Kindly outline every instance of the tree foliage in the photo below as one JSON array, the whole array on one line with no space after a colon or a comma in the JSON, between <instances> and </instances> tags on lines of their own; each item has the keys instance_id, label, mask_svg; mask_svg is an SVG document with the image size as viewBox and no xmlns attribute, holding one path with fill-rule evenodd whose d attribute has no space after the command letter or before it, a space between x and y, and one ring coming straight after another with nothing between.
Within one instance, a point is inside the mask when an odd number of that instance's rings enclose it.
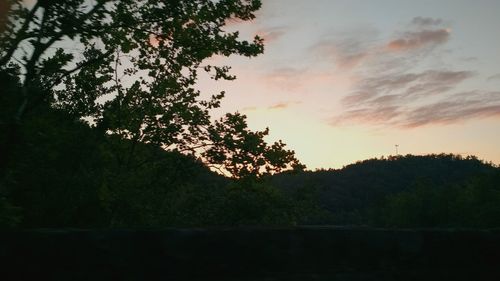
<instances>
[{"instance_id":1,"label":"tree foliage","mask_svg":"<svg viewBox=\"0 0 500 281\"><path fill-rule=\"evenodd\" d=\"M289 194L318 193L313 200L327 213L310 219L314 224L367 225L393 227L496 227L500 225L499 207L500 199L498 191L500 187L499 168L471 156L464 157L451 154L434 154L424 156L408 155L360 161L337 170L322 170L291 174L283 173L272 177L272 183Z\"/></svg>"},{"instance_id":2,"label":"tree foliage","mask_svg":"<svg viewBox=\"0 0 500 281\"><path fill-rule=\"evenodd\" d=\"M264 140L264 136L268 135L269 130L259 131L255 132L248 130L245 116L238 114L225 114L227 115L214 123L209 132L210 147L202 154L209 162L223 166L231 174L239 178L245 178L258 175L279 172L285 169L301 170L305 168L295 157L293 151L286 150L284 145L280 140L269 146Z\"/></svg>"},{"instance_id":3,"label":"tree foliage","mask_svg":"<svg viewBox=\"0 0 500 281\"><path fill-rule=\"evenodd\" d=\"M462 227L477 228L498 227L500 223L500 172L496 171L469 179L464 182L440 187L430 182L418 182L415 187L410 190L389 196L373 209L370 218L371 223L387 227Z\"/></svg>"},{"instance_id":4,"label":"tree foliage","mask_svg":"<svg viewBox=\"0 0 500 281\"><path fill-rule=\"evenodd\" d=\"M154 144L167 149L173 149L203 157L206 162L215 159L201 152L212 146L221 149L220 142L213 142L213 134L229 134L230 124L223 126L211 123L210 110L219 106L225 92L215 93L208 99L202 99L200 91L196 89L197 77L205 71L215 80L223 79L230 80L236 78L230 74L230 66L207 65L205 60L215 55L227 56L235 54L250 57L263 53L263 40L257 36L251 41L241 40L238 32L225 31L227 21L233 19L245 21L255 18L254 12L262 6L260 0L163 0L77 0L59 1L41 0L29 2L18 0L8 0L10 10L0 37L0 71L20 78L19 99L12 120L18 123L43 102L68 113L76 119L84 118L101 131L137 142ZM254 173L277 171L292 165L273 160L268 161L264 164L260 160L252 164L266 165L264 169L253 167L247 171ZM297 162L279 142L266 149L283 155L292 162ZM234 176L242 176L241 169L236 170L222 165L220 168ZM266 134L254 133L260 139L259 145L267 145L261 138ZM238 128L242 134L250 132L246 126ZM258 151L260 158L270 156L268 152ZM236 160L238 152L226 150L226 154L233 154ZM226 164L219 161L211 165ZM237 118L244 119L241 115L235 114Z\"/></svg>"},{"instance_id":5,"label":"tree foliage","mask_svg":"<svg viewBox=\"0 0 500 281\"><path fill-rule=\"evenodd\" d=\"M225 93L201 93L196 86L199 75L208 75L215 80L233 80L229 66L207 64L209 57L237 55L253 57L263 53L263 40L258 37L244 41L237 32L227 32L226 22L233 20L244 21L253 20L255 11L261 6L260 0L33 0L8 0L0 2L0 131L5 132L0 135L0 226L47 227L197 226L229 224L292 224L298 220L299 213L291 202L271 186L257 184L255 180L263 175L303 167L281 141L269 144L264 140L269 130L254 132L248 128L245 115L229 114L214 122L210 111L218 107ZM234 178L230 180L208 170L206 165ZM243 211L237 210L240 203L249 207Z\"/></svg>"}]
</instances>

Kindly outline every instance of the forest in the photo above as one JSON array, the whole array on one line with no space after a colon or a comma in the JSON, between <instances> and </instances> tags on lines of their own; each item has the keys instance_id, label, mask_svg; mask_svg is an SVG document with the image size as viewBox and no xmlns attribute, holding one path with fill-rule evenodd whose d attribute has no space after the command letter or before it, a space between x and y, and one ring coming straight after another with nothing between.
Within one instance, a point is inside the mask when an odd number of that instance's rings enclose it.
<instances>
[{"instance_id":1,"label":"forest","mask_svg":"<svg viewBox=\"0 0 500 281\"><path fill-rule=\"evenodd\" d=\"M430 227L473 228L500 227L500 167L473 157L449 154L427 155L399 155L361 161L338 169L309 171L282 141L267 142L269 130L255 131L249 129L245 115L235 111L215 120L211 114L220 104L226 93L202 93L195 87L200 75L208 75L214 80L234 80L230 66L208 65L206 60L214 55L255 57L264 52L264 40L258 36L249 41L242 39L238 32L224 31L228 20L251 21L261 6L261 0L177 1L127 0L63 1L39 0L29 4L20 0L7 0L0 7L0 228L67 228L183 227L334 225L357 225L396 228Z\"/></svg>"}]
</instances>

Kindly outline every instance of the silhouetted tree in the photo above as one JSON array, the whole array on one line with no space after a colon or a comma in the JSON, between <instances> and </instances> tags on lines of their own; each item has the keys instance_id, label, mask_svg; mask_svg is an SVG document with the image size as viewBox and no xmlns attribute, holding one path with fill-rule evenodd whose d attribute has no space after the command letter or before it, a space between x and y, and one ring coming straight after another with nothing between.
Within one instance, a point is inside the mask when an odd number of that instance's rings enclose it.
<instances>
[{"instance_id":1,"label":"silhouetted tree","mask_svg":"<svg viewBox=\"0 0 500 281\"><path fill-rule=\"evenodd\" d=\"M234 80L228 66L209 65L206 60L214 55L229 56L235 54L250 57L263 53L263 41L258 36L251 41L240 40L238 32L225 32L227 20L251 20L261 4L259 0L99 0L37 1L7 0L0 3L0 132L0 212L0 226L46 227L173 226L177 225L196 226L220 224L295 222L298 214L291 203L270 186L256 184L253 180L266 174L303 167L281 141L269 144L263 140L269 131L253 132L248 129L244 114L229 114L217 121L211 121L210 110L219 107L224 92L210 94L204 99L196 88L197 77L205 72L214 79ZM229 180L208 170L205 165L215 167L227 175L249 179L245 184L235 180L231 189L227 188ZM257 208L239 213L236 202Z\"/></svg>"},{"instance_id":2,"label":"silhouetted tree","mask_svg":"<svg viewBox=\"0 0 500 281\"><path fill-rule=\"evenodd\" d=\"M226 114L226 116L215 122L214 126L210 127L207 148L202 155L213 165L218 168L222 168L231 175L238 178L246 178L280 172L285 169L302 170L305 168L295 157L293 151L283 149L285 146L280 140L269 146L263 139L269 133L268 129L258 132L253 132L248 129L244 114Z\"/></svg>"},{"instance_id":3,"label":"silhouetted tree","mask_svg":"<svg viewBox=\"0 0 500 281\"><path fill-rule=\"evenodd\" d=\"M223 79L230 80L236 78L229 73L230 67L204 64L205 60L215 55L228 56L234 54L252 57L263 52L263 40L257 36L251 42L239 39L239 32L226 32L224 28L228 20L235 19L244 21L254 19L254 12L261 7L261 0L176 0L168 1L146 0L104 0L32 1L10 0L6 7L10 7L4 30L0 36L0 71L19 78L20 84L12 120L13 126L17 126L25 116L43 103L65 111L77 120L83 118L103 132L131 140L127 153L119 152L121 162L127 170L138 143L151 143L165 148L195 154L215 164L229 164L210 157L213 153L202 153L203 148L230 144L214 141L213 134L229 127L239 130L237 134L249 134L248 127L232 126L230 118L222 120L230 123L224 126L210 122L209 110L219 106L225 92L213 94L208 100L200 99L200 93L195 86L199 72L206 72L215 80ZM231 174L239 176L291 167L297 161L289 151L284 151L282 142L276 142L259 155L272 158L282 154L289 163L281 163L274 159L254 161L246 173L234 170L234 165L225 167ZM259 145L267 145L261 138L266 134L254 133Z\"/></svg>"}]
</instances>

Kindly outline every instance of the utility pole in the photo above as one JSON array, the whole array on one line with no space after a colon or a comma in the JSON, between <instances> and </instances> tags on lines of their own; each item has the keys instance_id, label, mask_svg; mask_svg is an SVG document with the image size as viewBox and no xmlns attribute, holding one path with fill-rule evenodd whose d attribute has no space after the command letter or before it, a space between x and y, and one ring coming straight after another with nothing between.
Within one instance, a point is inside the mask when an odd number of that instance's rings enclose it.
<instances>
[{"instance_id":1,"label":"utility pole","mask_svg":"<svg viewBox=\"0 0 500 281\"><path fill-rule=\"evenodd\" d=\"M400 155L398 153L398 149L399 145L397 143L395 146L396 154L396 156Z\"/></svg>"}]
</instances>

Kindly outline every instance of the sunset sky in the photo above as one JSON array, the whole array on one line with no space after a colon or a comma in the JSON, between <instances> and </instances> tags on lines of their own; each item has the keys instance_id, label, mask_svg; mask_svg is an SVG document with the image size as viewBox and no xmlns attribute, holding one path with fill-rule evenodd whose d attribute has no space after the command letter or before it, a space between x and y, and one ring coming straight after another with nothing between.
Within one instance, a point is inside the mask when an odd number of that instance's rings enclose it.
<instances>
[{"instance_id":1,"label":"sunset sky","mask_svg":"<svg viewBox=\"0 0 500 281\"><path fill-rule=\"evenodd\" d=\"M401 154L453 153L465 155L475 155L484 160L500 164L500 39L498 35L500 24L500 0L419 0L379 0L375 1L347 0L263 0L263 6L254 21L242 23L230 22L227 30L240 30L243 37L249 39L258 34L264 38L266 47L264 54L252 59L237 57L211 59L210 63L231 65L238 80L214 83L207 79L201 79L199 86L205 94L226 89L227 95L219 113L239 111L247 115L251 129L270 128L270 141L280 139L296 152L298 158L311 169L322 168L340 168L344 165L368 158L394 155L396 143Z\"/></svg>"}]
</instances>

